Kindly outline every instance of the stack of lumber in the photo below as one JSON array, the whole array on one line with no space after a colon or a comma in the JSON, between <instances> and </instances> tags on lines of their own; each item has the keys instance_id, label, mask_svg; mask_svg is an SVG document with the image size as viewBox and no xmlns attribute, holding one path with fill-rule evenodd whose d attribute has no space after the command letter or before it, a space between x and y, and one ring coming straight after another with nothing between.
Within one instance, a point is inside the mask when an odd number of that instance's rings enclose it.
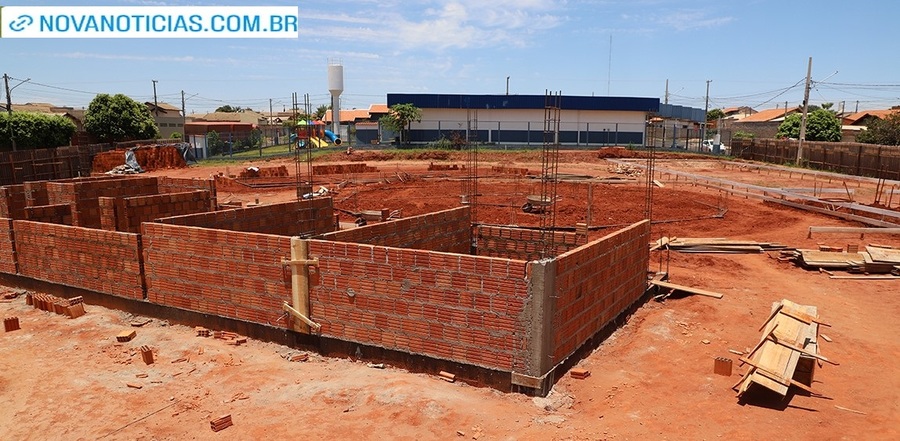
<instances>
[{"instance_id":1,"label":"stack of lumber","mask_svg":"<svg viewBox=\"0 0 900 441\"><path fill-rule=\"evenodd\" d=\"M749 366L748 371L734 387L740 397L754 384L767 388L785 397L790 386L795 386L813 394L819 395L810 388L817 361L837 364L818 354L817 342L819 325L829 326L819 320L816 307L797 304L786 299L773 304L771 314L761 328L762 334L760 342L747 354L740 358L740 362Z\"/></svg>"},{"instance_id":2,"label":"stack of lumber","mask_svg":"<svg viewBox=\"0 0 900 441\"><path fill-rule=\"evenodd\" d=\"M788 247L776 243L766 242L760 242L744 240L734 240L726 238L677 238L669 241L666 245L669 249L687 253L727 253L731 254L744 253L761 253L765 251L774 251L787 249Z\"/></svg>"},{"instance_id":3,"label":"stack of lumber","mask_svg":"<svg viewBox=\"0 0 900 441\"><path fill-rule=\"evenodd\" d=\"M858 273L881 274L900 273L897 268L900 264L900 250L880 247L867 246L865 251L855 252L838 252L800 249L783 254L788 258L792 258L800 265L809 269L835 269Z\"/></svg>"}]
</instances>

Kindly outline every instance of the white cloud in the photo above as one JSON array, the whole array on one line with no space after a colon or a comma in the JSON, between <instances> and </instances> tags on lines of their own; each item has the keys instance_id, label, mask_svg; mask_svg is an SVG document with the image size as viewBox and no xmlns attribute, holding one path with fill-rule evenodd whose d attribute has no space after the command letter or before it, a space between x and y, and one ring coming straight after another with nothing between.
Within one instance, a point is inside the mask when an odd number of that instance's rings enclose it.
<instances>
[{"instance_id":1,"label":"white cloud","mask_svg":"<svg viewBox=\"0 0 900 441\"><path fill-rule=\"evenodd\" d=\"M733 17L727 16L718 17L708 16L704 11L678 11L667 15L658 17L654 21L662 25L674 28L679 31L683 31L695 29L719 27L733 21Z\"/></svg>"}]
</instances>

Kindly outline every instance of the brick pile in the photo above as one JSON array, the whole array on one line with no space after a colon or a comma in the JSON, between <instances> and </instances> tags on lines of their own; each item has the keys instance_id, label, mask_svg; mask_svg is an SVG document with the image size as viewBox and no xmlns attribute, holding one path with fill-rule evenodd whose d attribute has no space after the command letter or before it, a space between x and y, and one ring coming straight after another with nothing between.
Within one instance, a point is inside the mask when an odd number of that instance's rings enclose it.
<instances>
[{"instance_id":1,"label":"brick pile","mask_svg":"<svg viewBox=\"0 0 900 441\"><path fill-rule=\"evenodd\" d=\"M606 236L586 246L557 257L556 278L556 292L553 322L553 365L562 361L641 297L646 290L646 275L649 252L648 246L650 231L649 221L641 221L629 227Z\"/></svg>"},{"instance_id":2,"label":"brick pile","mask_svg":"<svg viewBox=\"0 0 900 441\"><path fill-rule=\"evenodd\" d=\"M148 171L152 171L160 169L181 168L187 167L185 160L178 149L171 145L163 145L161 146L144 146L134 149L135 158L143 170ZM115 150L98 153L94 157L91 169L93 173L104 173L118 166L125 164L125 149L117 149Z\"/></svg>"},{"instance_id":3,"label":"brick pile","mask_svg":"<svg viewBox=\"0 0 900 441\"><path fill-rule=\"evenodd\" d=\"M413 217L369 225L362 227L339 231L327 234L322 237L329 240L395 247L468 254L471 246L471 212L469 207L461 207Z\"/></svg>"},{"instance_id":4,"label":"brick pile","mask_svg":"<svg viewBox=\"0 0 900 441\"><path fill-rule=\"evenodd\" d=\"M287 167L283 165L276 167L257 167L247 168L241 171L238 176L239 179L244 178L276 177L288 177L289 175Z\"/></svg>"},{"instance_id":5,"label":"brick pile","mask_svg":"<svg viewBox=\"0 0 900 441\"><path fill-rule=\"evenodd\" d=\"M429 165L427 171L454 171L462 169L465 169L465 166L461 167L456 164L449 165L451 164L436 164L432 162Z\"/></svg>"},{"instance_id":6,"label":"brick pile","mask_svg":"<svg viewBox=\"0 0 900 441\"><path fill-rule=\"evenodd\" d=\"M46 294L28 294L31 300L31 304L33 308L68 316L70 318L76 318L85 314L84 306L82 297L75 297L70 299L66 299Z\"/></svg>"},{"instance_id":7,"label":"brick pile","mask_svg":"<svg viewBox=\"0 0 900 441\"><path fill-rule=\"evenodd\" d=\"M317 165L312 167L314 175L343 174L354 173L369 173L378 172L377 168L368 166L364 163L351 163L349 164Z\"/></svg>"},{"instance_id":8,"label":"brick pile","mask_svg":"<svg viewBox=\"0 0 900 441\"><path fill-rule=\"evenodd\" d=\"M116 232L44 223L16 220L13 224L19 274L26 277L133 299L144 299L143 278L139 234Z\"/></svg>"},{"instance_id":9,"label":"brick pile","mask_svg":"<svg viewBox=\"0 0 900 441\"><path fill-rule=\"evenodd\" d=\"M504 166L492 166L491 171L495 173L510 175L527 176L525 175L533 174L526 168L520 168Z\"/></svg>"}]
</instances>

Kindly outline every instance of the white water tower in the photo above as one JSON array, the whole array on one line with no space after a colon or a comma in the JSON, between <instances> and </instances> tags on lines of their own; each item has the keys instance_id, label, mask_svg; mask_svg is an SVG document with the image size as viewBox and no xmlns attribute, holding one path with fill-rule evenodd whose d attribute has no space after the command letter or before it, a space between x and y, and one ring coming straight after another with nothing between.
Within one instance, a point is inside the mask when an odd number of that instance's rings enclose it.
<instances>
[{"instance_id":1,"label":"white water tower","mask_svg":"<svg viewBox=\"0 0 900 441\"><path fill-rule=\"evenodd\" d=\"M331 59L328 65L328 88L331 95L331 99L333 126L332 130L336 136L340 136L340 96L344 89L343 80L343 67L340 60L335 60Z\"/></svg>"}]
</instances>

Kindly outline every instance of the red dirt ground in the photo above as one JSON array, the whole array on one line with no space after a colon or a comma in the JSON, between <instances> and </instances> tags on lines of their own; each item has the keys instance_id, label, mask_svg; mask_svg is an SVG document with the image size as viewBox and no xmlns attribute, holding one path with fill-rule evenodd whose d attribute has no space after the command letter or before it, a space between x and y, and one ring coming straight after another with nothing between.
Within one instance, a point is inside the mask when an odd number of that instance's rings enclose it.
<instances>
[{"instance_id":1,"label":"red dirt ground","mask_svg":"<svg viewBox=\"0 0 900 441\"><path fill-rule=\"evenodd\" d=\"M88 304L88 315L71 320L27 307L21 297L0 305L0 316L19 316L23 329L0 336L0 439L244 439L301 437L311 439L431 439L526 440L731 439L900 440L900 378L894 364L900 352L898 281L835 280L775 259L776 255L714 255L653 253L650 269L668 268L673 282L721 292L722 300L696 296L646 303L593 353L577 364L593 373L586 380L561 379L547 398L534 398L441 381L434 375L410 373L400 368L374 369L358 361L311 356L306 363L289 363L281 357L292 349L255 340L237 348L218 340L195 337L192 328L155 321L137 330L138 337L130 343L115 343L115 335L128 327L129 315ZM653 219L672 221L653 225L653 236L729 237L777 242L796 247L814 247L819 241L837 245L875 242L900 245L897 236L824 235L807 238L808 225L855 225L825 216L720 194L669 180L654 191ZM829 399L793 394L783 401L763 393L739 403L730 387L744 370L738 367L730 378L713 375L713 357L737 358L727 350L753 347L773 301L784 299L817 306L821 318L833 326L822 329L834 342L819 341L822 354L841 364L818 369L813 387ZM351 210L390 208L408 216L459 205L464 172L424 172L432 158L409 161L370 162L381 171L370 176L316 177L316 184L334 188L339 181L348 181L334 197L338 207ZM535 226L537 217L517 210L524 195L536 192L533 181L486 177L479 181L480 202L508 207L478 206L478 221ZM625 224L639 219L644 212L644 184L595 184L591 225ZM586 182L560 183L557 226L586 221ZM219 194L220 200L268 203L297 197L293 188ZM560 172L609 177L608 163L588 157L560 163ZM494 160L480 159L486 169L491 163L540 170L540 163L529 156L500 156ZM206 177L225 169L221 165L155 172L179 176ZM742 179L740 172L716 170L715 163L684 161L681 165ZM209 427L209 419L231 413L235 425L215 434ZM135 349L142 344L157 348L157 363L145 367ZM729 209L721 219L685 220L719 214L719 206ZM274 166L282 163L271 161L249 165ZM141 384L143 389L127 388L126 382Z\"/></svg>"}]
</instances>

